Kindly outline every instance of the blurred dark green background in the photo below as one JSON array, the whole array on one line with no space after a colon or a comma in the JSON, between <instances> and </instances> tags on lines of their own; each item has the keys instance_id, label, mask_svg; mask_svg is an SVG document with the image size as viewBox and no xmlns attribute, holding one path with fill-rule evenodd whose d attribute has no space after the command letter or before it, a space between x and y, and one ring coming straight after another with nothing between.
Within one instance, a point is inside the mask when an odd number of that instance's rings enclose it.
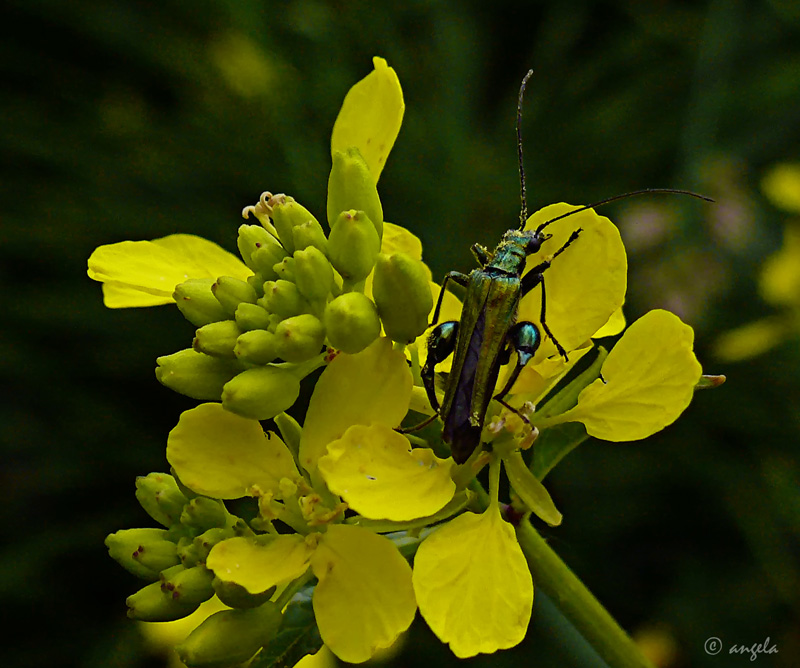
<instances>
[{"instance_id":1,"label":"blurred dark green background","mask_svg":"<svg viewBox=\"0 0 800 668\"><path fill-rule=\"evenodd\" d=\"M796 340L750 363L722 364L709 351L719 333L768 313L753 282L764 257L779 247L784 214L770 207L757 190L760 177L773 163L800 158L800 6L793 0L684 2L507 2L412 0L403 3L227 0L180 2L10 0L0 14L2 60L0 218L3 290L2 371L2 545L0 575L6 634L0 649L1 666L160 666L164 660L144 652L123 600L140 585L107 557L102 538L114 529L152 524L133 498L134 476L163 469L166 433L193 402L173 394L154 381L154 358L188 346L193 330L172 307L111 312L102 306L100 287L86 277L86 259L97 244L191 231L234 250L240 211L264 190L290 193L315 212L324 213L330 131L346 89L371 70L372 55L385 56L402 81L407 107L404 126L379 185L387 217L420 235L434 275L471 268L470 243L492 245L519 215L514 118L518 82L529 67L536 71L527 92L524 125L531 208L557 201L583 203L642 187L686 187L718 198L715 206L660 196L606 208L630 246L629 319L657 306L671 308L696 329L698 354L707 371L729 375L724 388L700 394L680 422L643 444L586 443L553 472L548 483L566 518L562 527L546 531L551 543L624 626L675 648L669 666L737 666L749 659L724 653L733 644L750 646L769 637L780 653L761 657L753 665L794 666L800 653L800 359ZM470 662L475 665L595 666L541 596L535 606L530 641L517 650ZM444 664L450 656L419 623L397 665ZM723 640L723 655L707 656L702 643L713 635Z\"/></svg>"}]
</instances>

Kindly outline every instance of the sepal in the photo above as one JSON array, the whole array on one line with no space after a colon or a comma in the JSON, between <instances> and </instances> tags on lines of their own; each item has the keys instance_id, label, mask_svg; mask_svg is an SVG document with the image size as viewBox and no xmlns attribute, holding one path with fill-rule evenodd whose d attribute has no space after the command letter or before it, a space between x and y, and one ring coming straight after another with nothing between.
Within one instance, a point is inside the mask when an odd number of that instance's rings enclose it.
<instances>
[{"instance_id":1,"label":"sepal","mask_svg":"<svg viewBox=\"0 0 800 668\"><path fill-rule=\"evenodd\" d=\"M357 148L352 147L344 151L332 151L333 162L328 185L327 215L329 224L333 228L341 212L353 209L364 211L375 227L378 237L382 239L383 223L383 212L374 177L371 174L369 168Z\"/></svg>"},{"instance_id":2,"label":"sepal","mask_svg":"<svg viewBox=\"0 0 800 668\"><path fill-rule=\"evenodd\" d=\"M168 539L168 533L165 529L149 528L120 530L107 536L105 540L105 544L109 551L109 555L128 571L136 576L146 580L156 580L161 571L179 563L176 544Z\"/></svg>"}]
</instances>

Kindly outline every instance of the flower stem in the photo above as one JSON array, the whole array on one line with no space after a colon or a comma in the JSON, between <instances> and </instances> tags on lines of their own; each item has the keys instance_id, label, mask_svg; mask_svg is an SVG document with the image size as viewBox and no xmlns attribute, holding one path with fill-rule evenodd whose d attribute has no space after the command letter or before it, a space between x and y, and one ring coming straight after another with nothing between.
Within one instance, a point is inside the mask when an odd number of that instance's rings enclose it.
<instances>
[{"instance_id":1,"label":"flower stem","mask_svg":"<svg viewBox=\"0 0 800 668\"><path fill-rule=\"evenodd\" d=\"M518 540L527 560L536 586L542 589L564 615L611 668L653 668L652 664L642 655L638 647L601 604L529 523L526 519L516 528Z\"/></svg>"}]
</instances>

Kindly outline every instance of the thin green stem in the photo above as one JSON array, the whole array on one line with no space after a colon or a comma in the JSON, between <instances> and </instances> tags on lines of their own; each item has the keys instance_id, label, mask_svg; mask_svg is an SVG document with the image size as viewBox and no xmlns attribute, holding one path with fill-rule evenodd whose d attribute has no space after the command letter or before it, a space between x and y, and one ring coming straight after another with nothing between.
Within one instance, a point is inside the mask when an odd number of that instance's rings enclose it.
<instances>
[{"instance_id":1,"label":"thin green stem","mask_svg":"<svg viewBox=\"0 0 800 668\"><path fill-rule=\"evenodd\" d=\"M518 541L528 562L535 584L547 594L564 615L611 668L655 668L642 654L638 647L607 611L529 523L526 519L516 529Z\"/></svg>"}]
</instances>

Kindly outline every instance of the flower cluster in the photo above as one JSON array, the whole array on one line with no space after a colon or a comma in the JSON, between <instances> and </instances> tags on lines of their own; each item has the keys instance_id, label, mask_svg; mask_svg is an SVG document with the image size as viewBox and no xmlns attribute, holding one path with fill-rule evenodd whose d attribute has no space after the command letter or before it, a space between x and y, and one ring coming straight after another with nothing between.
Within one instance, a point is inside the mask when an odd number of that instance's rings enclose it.
<instances>
[{"instance_id":1,"label":"flower cluster","mask_svg":"<svg viewBox=\"0 0 800 668\"><path fill-rule=\"evenodd\" d=\"M197 329L192 348L159 358L156 376L164 385L205 403L183 413L166 441L171 475L154 473L137 480L137 499L162 529L125 529L107 537L110 554L132 573L152 583L128 598L129 616L143 621L168 621L184 617L215 596L226 607L199 625L177 649L187 666L239 664L258 654L258 666L299 647L295 659L324 644L343 661L362 662L396 641L419 611L437 636L460 658L518 645L527 631L534 593L532 576L514 528L531 513L556 526L562 518L540 479L587 435L618 442L644 438L673 422L688 405L701 376L691 329L668 311L652 311L630 326L609 353L594 341L622 333L626 274L625 250L615 225L588 209L555 221L531 266L553 255L579 226L581 238L554 261L547 274L547 324L569 355L561 355L546 338L502 402L491 403L478 450L461 466L454 464L436 428L412 434L398 428L434 415L421 379L430 313L439 290L421 259L421 243L403 228L384 221L376 184L400 127L404 106L398 78L382 59L375 58L375 70L349 91L333 130L327 209L328 235L312 213L289 196L266 193L243 213L261 223L239 228L241 260L205 240L185 235L99 247L89 260L89 275L103 284L105 303L112 308L174 303ZM322 366L302 426L286 413L298 396L301 381ZM540 324L542 292L534 289L519 304L517 320ZM528 229L580 208L559 203L531 215ZM459 320L460 303L445 292L440 319ZM252 498L248 517L234 516L225 501ZM500 502L500 470L506 471L512 492L509 506ZM310 602L314 622L305 626L292 621ZM488 494L474 476L489 465ZM259 420L273 419L278 432L265 432ZM437 369L446 382L449 359ZM500 388L514 365L500 372Z\"/></svg>"}]
</instances>

